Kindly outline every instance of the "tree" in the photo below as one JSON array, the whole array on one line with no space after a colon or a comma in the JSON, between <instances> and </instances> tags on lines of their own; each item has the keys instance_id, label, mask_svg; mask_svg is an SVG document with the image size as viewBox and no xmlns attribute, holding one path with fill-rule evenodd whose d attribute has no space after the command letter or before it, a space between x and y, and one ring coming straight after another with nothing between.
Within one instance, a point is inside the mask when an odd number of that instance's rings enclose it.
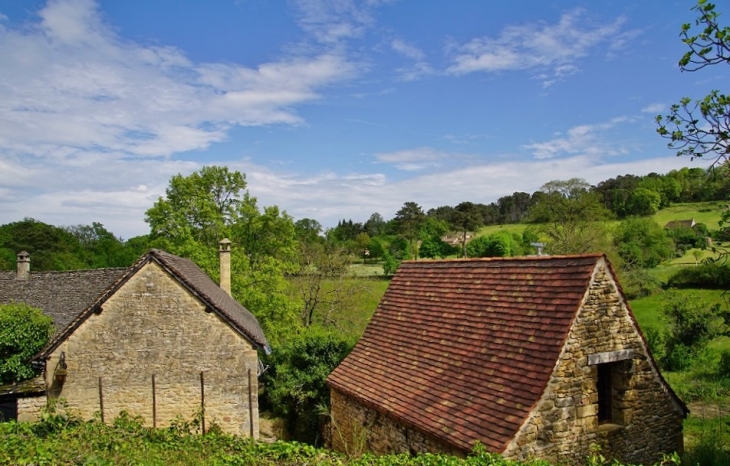
<instances>
[{"instance_id":1,"label":"tree","mask_svg":"<svg viewBox=\"0 0 730 466\"><path fill-rule=\"evenodd\" d=\"M664 304L661 310L663 319L667 323L669 331L665 341L665 357L661 360L667 370L681 370L687 368L692 362L707 346L712 339L724 335L728 335L728 322L730 322L730 313L722 310L720 304L711 305L703 301L697 293L670 291L664 296Z\"/></svg>"},{"instance_id":2,"label":"tree","mask_svg":"<svg viewBox=\"0 0 730 466\"><path fill-rule=\"evenodd\" d=\"M322 241L324 238L320 236L323 230L322 225L317 220L306 218L294 222L294 226L297 239L301 242L312 243Z\"/></svg>"},{"instance_id":3,"label":"tree","mask_svg":"<svg viewBox=\"0 0 730 466\"><path fill-rule=\"evenodd\" d=\"M634 190L629 196L625 211L628 215L649 216L654 214L658 211L661 204L661 197L657 192L649 189L641 187Z\"/></svg>"},{"instance_id":4,"label":"tree","mask_svg":"<svg viewBox=\"0 0 730 466\"><path fill-rule=\"evenodd\" d=\"M325 382L326 378L339 364L353 347L353 343L339 332L312 327L291 339L280 347L275 349L267 361L272 368L263 375L266 387L265 396L276 415L284 419L288 431L295 440L308 442L316 445L321 444L319 418L317 411L319 407L328 405L330 392Z\"/></svg>"},{"instance_id":5,"label":"tree","mask_svg":"<svg viewBox=\"0 0 730 466\"><path fill-rule=\"evenodd\" d=\"M365 232L372 238L386 234L387 223L379 213L375 212L369 218L364 225Z\"/></svg>"},{"instance_id":6,"label":"tree","mask_svg":"<svg viewBox=\"0 0 730 466\"><path fill-rule=\"evenodd\" d=\"M346 287L343 279L349 267L349 260L342 248L331 243L324 244L318 243L301 243L300 248L300 269L293 279L298 292L301 304L300 317L303 326L308 327L314 323L315 312L320 309L326 314L322 316L322 323L327 323L332 313L338 308L343 307L343 302L347 297L352 295Z\"/></svg>"},{"instance_id":7,"label":"tree","mask_svg":"<svg viewBox=\"0 0 730 466\"><path fill-rule=\"evenodd\" d=\"M298 271L296 235L293 220L275 206L259 209L255 198L248 194L244 175L238 171L232 172L225 167L209 166L187 176L179 174L172 177L164 198L160 197L146 213L145 219L151 227L150 239L154 245L194 261L214 279L218 277L217 242L227 237L232 241L231 284L233 296L256 315L271 342L275 343L278 338L289 333L297 324L297 305L287 297L285 275Z\"/></svg>"},{"instance_id":8,"label":"tree","mask_svg":"<svg viewBox=\"0 0 730 466\"><path fill-rule=\"evenodd\" d=\"M33 377L38 374L30 365L31 358L44 347L54 332L53 324L51 318L43 314L41 310L34 308L22 303L0 305L0 384L5 384L23 381Z\"/></svg>"},{"instance_id":9,"label":"tree","mask_svg":"<svg viewBox=\"0 0 730 466\"><path fill-rule=\"evenodd\" d=\"M672 149L677 149L677 156L688 156L692 159L707 156L714 157L713 167L728 161L730 153L730 98L716 89L700 100L693 101L690 97L683 97L679 103L672 106L667 116L658 115L656 119L658 126L657 131L661 136L670 140L668 146ZM730 64L730 28L718 25L719 14L715 9L715 5L705 0L698 0L698 4L691 8L699 14L693 23L700 29L696 34L689 22L682 26L680 36L689 49L679 61L679 66L682 71L694 72L712 65Z\"/></svg>"},{"instance_id":10,"label":"tree","mask_svg":"<svg viewBox=\"0 0 730 466\"><path fill-rule=\"evenodd\" d=\"M540 190L545 194L530 208L530 217L532 222L541 224L540 229L549 239L547 246L548 250L555 254L566 254L596 252L601 246L606 235L599 222L608 218L610 213L601 202L597 194L589 190L590 186L584 179L573 178L569 180L561 180L551 181L542 186Z\"/></svg>"},{"instance_id":11,"label":"tree","mask_svg":"<svg viewBox=\"0 0 730 466\"><path fill-rule=\"evenodd\" d=\"M667 235L665 230L653 220L649 218L630 218L621 222L614 236L614 242L622 259L628 268L653 268L657 266L663 261L673 257L674 245L671 239Z\"/></svg>"},{"instance_id":12,"label":"tree","mask_svg":"<svg viewBox=\"0 0 730 466\"><path fill-rule=\"evenodd\" d=\"M425 215L421 207L416 202L405 202L402 208L395 214L395 219L398 230L409 242L410 256L417 259L417 252L414 246L415 241L418 237L420 229L425 220Z\"/></svg>"},{"instance_id":13,"label":"tree","mask_svg":"<svg viewBox=\"0 0 730 466\"><path fill-rule=\"evenodd\" d=\"M479 227L482 223L482 218L475 204L468 202L462 202L455 207L451 219L451 223L456 229L462 233L462 257L466 257L466 236L468 231L472 231Z\"/></svg>"}]
</instances>

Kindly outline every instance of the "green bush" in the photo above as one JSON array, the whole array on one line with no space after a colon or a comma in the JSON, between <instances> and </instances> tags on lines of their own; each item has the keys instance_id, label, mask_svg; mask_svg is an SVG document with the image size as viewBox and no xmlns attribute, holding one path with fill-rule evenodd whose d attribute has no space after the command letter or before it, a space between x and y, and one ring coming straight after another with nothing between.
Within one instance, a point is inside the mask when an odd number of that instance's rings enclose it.
<instances>
[{"instance_id":1,"label":"green bush","mask_svg":"<svg viewBox=\"0 0 730 466\"><path fill-rule=\"evenodd\" d=\"M727 313L723 312L719 304L711 305L705 302L695 293L670 291L666 293L661 311L668 328L668 332L665 344L665 355L660 362L665 369L672 371L684 370L690 366L695 358L704 352L709 341L727 332L727 326L725 320Z\"/></svg>"},{"instance_id":2,"label":"green bush","mask_svg":"<svg viewBox=\"0 0 730 466\"><path fill-rule=\"evenodd\" d=\"M622 288L628 300L632 300L653 295L661 291L662 287L661 281L652 275L645 269L634 269L621 273L621 280Z\"/></svg>"},{"instance_id":3,"label":"green bush","mask_svg":"<svg viewBox=\"0 0 730 466\"><path fill-rule=\"evenodd\" d=\"M35 377L36 373L30 365L31 358L45 346L54 331L52 319L44 314L40 310L21 303L15 303L6 305L0 305L0 384L17 382Z\"/></svg>"},{"instance_id":4,"label":"green bush","mask_svg":"<svg viewBox=\"0 0 730 466\"><path fill-rule=\"evenodd\" d=\"M686 267L679 270L668 279L667 283L668 287L679 288L726 289L730 281L730 264L713 263L706 263L693 267Z\"/></svg>"},{"instance_id":5,"label":"green bush","mask_svg":"<svg viewBox=\"0 0 730 466\"><path fill-rule=\"evenodd\" d=\"M721 353L718 367L718 371L719 375L726 378L730 378L730 350L725 350Z\"/></svg>"},{"instance_id":6,"label":"green bush","mask_svg":"<svg viewBox=\"0 0 730 466\"><path fill-rule=\"evenodd\" d=\"M265 387L265 397L274 414L284 419L289 434L296 440L314 444L321 444L320 425L320 408L329 404L329 389L324 382L326 378L351 350L354 343L337 332L314 327L310 327L301 334L295 336L274 351L265 361L271 366L263 376Z\"/></svg>"}]
</instances>

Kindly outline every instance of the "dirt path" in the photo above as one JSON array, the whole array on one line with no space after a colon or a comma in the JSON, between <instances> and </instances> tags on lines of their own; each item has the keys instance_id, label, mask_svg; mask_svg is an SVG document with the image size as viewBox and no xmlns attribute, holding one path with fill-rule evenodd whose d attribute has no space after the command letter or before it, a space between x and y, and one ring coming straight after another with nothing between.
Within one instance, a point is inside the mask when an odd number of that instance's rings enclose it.
<instances>
[{"instance_id":1,"label":"dirt path","mask_svg":"<svg viewBox=\"0 0 730 466\"><path fill-rule=\"evenodd\" d=\"M718 404L694 402L687 405L690 410L690 416L703 419L714 418L722 416L730 416L730 405L724 403L722 404Z\"/></svg>"}]
</instances>

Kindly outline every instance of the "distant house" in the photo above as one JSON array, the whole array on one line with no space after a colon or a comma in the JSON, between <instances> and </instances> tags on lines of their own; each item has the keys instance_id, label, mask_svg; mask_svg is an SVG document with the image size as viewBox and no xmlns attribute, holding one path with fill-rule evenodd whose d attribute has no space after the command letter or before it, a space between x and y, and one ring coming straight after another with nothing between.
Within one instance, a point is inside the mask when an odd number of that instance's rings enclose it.
<instances>
[{"instance_id":1,"label":"distant house","mask_svg":"<svg viewBox=\"0 0 730 466\"><path fill-rule=\"evenodd\" d=\"M696 224L693 218L688 220L676 220L668 222L664 227L665 229L684 228L694 228Z\"/></svg>"},{"instance_id":2,"label":"distant house","mask_svg":"<svg viewBox=\"0 0 730 466\"><path fill-rule=\"evenodd\" d=\"M558 463L582 463L593 444L600 445L605 456L627 462L649 464L663 453L682 449L682 422L689 411L661 376L614 273L604 255L480 259L402 262L368 327L351 353L329 376L333 422L332 446L343 451L360 440L374 453L442 452L465 455L479 442L489 450L513 459L541 458Z\"/></svg>"},{"instance_id":3,"label":"distant house","mask_svg":"<svg viewBox=\"0 0 730 466\"><path fill-rule=\"evenodd\" d=\"M22 387L0 386L0 399L7 412L21 420L35 418L49 398L64 398L69 409L87 419L97 413L108 421L124 410L144 417L150 425L165 426L178 416L188 419L199 413L209 422L214 422L225 431L242 435L258 436L257 370L259 366L257 350L269 351L266 338L256 318L230 296L230 243L224 240L221 244L221 263L222 289L191 261L153 248L129 268L55 272L30 272L30 258L26 252L18 255L18 272L0 273L0 304L18 300L41 308L54 319L58 331L47 346L37 355L35 363L43 370L42 379L24 383Z\"/></svg>"}]
</instances>

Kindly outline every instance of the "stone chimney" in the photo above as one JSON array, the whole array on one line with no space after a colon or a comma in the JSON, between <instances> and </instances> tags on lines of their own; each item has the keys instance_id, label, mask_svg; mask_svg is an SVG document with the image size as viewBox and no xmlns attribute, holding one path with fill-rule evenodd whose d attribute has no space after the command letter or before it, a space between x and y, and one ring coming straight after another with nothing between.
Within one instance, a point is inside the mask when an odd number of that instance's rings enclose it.
<instances>
[{"instance_id":1,"label":"stone chimney","mask_svg":"<svg viewBox=\"0 0 730 466\"><path fill-rule=\"evenodd\" d=\"M25 280L29 279L30 271L30 254L26 251L22 251L17 254L17 274L16 278L20 280Z\"/></svg>"},{"instance_id":2,"label":"stone chimney","mask_svg":"<svg viewBox=\"0 0 730 466\"><path fill-rule=\"evenodd\" d=\"M219 253L220 275L220 287L231 296L231 274L230 270L231 258L231 241L224 237L219 243Z\"/></svg>"}]
</instances>

